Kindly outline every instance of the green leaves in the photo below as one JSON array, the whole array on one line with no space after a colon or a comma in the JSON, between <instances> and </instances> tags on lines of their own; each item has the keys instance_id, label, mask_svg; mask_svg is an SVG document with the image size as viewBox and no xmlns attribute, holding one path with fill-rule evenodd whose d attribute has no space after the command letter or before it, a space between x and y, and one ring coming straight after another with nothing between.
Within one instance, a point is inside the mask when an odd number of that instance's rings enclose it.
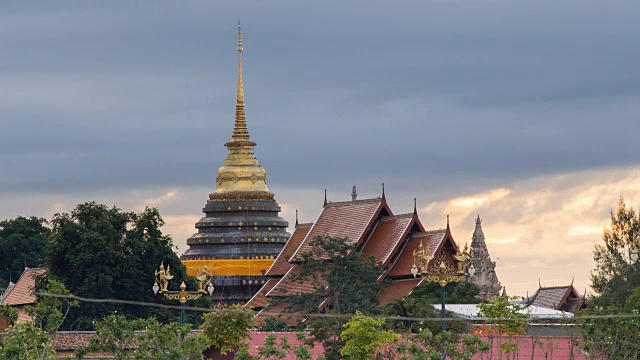
<instances>
[{"instance_id":1,"label":"green leaves","mask_svg":"<svg viewBox=\"0 0 640 360\"><path fill-rule=\"evenodd\" d=\"M161 297L156 297L151 288L155 281L154 272L161 262L170 266L177 279L184 279L190 289L195 287L195 281L186 276L186 270L173 250L171 237L162 234L161 227L164 223L157 209L146 208L142 213L124 212L116 207L112 208L93 202L78 205L71 213L56 214L52 220L53 232L48 256L49 276L60 280L76 295L89 298L129 300L145 302L169 302ZM117 305L109 303L84 303L70 314L68 320L63 326L65 329L82 330L92 330L94 321L115 312L134 318L145 318L153 316L164 322L177 321L178 311L131 305ZM200 320L199 315L187 313L188 321L197 324ZM201 298L196 304L205 307L210 301ZM175 290L180 282L175 282L171 285Z\"/></svg>"},{"instance_id":2,"label":"green leaves","mask_svg":"<svg viewBox=\"0 0 640 360\"><path fill-rule=\"evenodd\" d=\"M385 345L392 344L401 337L390 330L384 330L385 326L385 319L376 319L364 316L360 311L356 311L356 315L349 320L344 326L344 330L340 336L344 344L341 354L355 360L364 360L374 358L384 350Z\"/></svg>"},{"instance_id":3,"label":"green leaves","mask_svg":"<svg viewBox=\"0 0 640 360\"><path fill-rule=\"evenodd\" d=\"M51 231L47 226L47 222L44 218L30 217L28 218L19 216L15 219L0 221L0 260L0 288L6 287L10 278L15 283L26 267L34 268L43 266L49 244L49 238Z\"/></svg>"},{"instance_id":4,"label":"green leaves","mask_svg":"<svg viewBox=\"0 0 640 360\"><path fill-rule=\"evenodd\" d=\"M241 348L245 340L250 336L249 329L255 327L255 315L254 311L247 307L240 305L234 305L230 307L217 306L213 311L205 314L202 326L203 332L206 337L209 344L214 347L220 350L220 353L224 355L228 352L236 351Z\"/></svg>"}]
</instances>

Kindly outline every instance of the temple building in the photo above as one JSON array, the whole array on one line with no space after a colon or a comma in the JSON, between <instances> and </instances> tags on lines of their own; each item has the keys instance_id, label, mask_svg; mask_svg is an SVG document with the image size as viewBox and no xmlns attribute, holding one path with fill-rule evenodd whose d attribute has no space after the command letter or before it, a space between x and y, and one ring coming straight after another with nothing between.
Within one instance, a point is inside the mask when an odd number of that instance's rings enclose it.
<instances>
[{"instance_id":1,"label":"temple building","mask_svg":"<svg viewBox=\"0 0 640 360\"><path fill-rule=\"evenodd\" d=\"M400 300L409 294L413 288L424 281L419 275L416 279L412 272L412 268L415 264L415 252L424 249L432 258L427 265L430 272L437 272L441 263L446 264L446 271L452 273L458 270L454 257L458 251L458 246L454 240L448 222L445 229L426 230L418 217L415 205L413 212L404 214L394 214L387 203L383 188L382 197L359 200L354 187L351 201L333 202L326 201L319 216L314 223L297 224L292 236L266 274L270 278L263 288L247 304L260 311L258 319L263 321L265 317L286 312L287 303L285 299L288 295L313 291L319 284L303 284L292 280L301 269L300 263L303 254L309 251L311 240L317 236L328 236L338 238L345 238L367 257L372 256L384 270L378 281L390 280L390 283L380 295L380 306L384 306L390 302ZM291 325L296 325L303 319L295 314L288 314L281 318ZM329 306L326 301L320 306Z\"/></svg>"},{"instance_id":2,"label":"temple building","mask_svg":"<svg viewBox=\"0 0 640 360\"><path fill-rule=\"evenodd\" d=\"M242 54L243 48L241 32L239 26L238 39L239 64L236 107L234 129L230 140L225 144L229 152L222 167L218 169L215 192L211 193L203 209L204 215L195 225L198 231L187 240L188 248L180 258L187 269L187 273L193 276L204 269L211 276L215 289L211 298L216 303L229 304L244 303L252 297L265 283L267 279L264 274L271 266L290 236L287 230L289 224L278 213L282 210L267 187L265 169L260 166L254 154L255 143L249 135L245 114L242 69Z\"/></svg>"},{"instance_id":3,"label":"temple building","mask_svg":"<svg viewBox=\"0 0 640 360\"><path fill-rule=\"evenodd\" d=\"M475 229L473 233L471 247L470 251L471 257L466 265L467 267L472 266L475 268L475 275L468 280L480 288L480 292L479 297L486 300L494 299L501 295L500 291L503 290L503 296L506 296L506 289L503 289L499 281L495 270L496 264L491 258L485 242L485 237L482 228L482 220L478 215L476 222Z\"/></svg>"}]
</instances>

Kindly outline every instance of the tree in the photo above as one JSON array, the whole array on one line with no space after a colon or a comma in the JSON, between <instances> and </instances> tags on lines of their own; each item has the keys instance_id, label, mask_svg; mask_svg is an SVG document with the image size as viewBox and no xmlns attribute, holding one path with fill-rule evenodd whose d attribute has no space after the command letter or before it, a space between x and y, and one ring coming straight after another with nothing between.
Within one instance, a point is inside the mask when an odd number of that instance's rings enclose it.
<instances>
[{"instance_id":1,"label":"tree","mask_svg":"<svg viewBox=\"0 0 640 360\"><path fill-rule=\"evenodd\" d=\"M182 342L181 338L191 331L190 325L181 326L177 323L161 324L153 318L128 320L123 315L109 315L96 324L96 335L91 341L90 350L108 354L117 360L131 359L142 360L160 359L181 360L197 360L203 358L202 352L207 348L206 338L201 333L185 337Z\"/></svg>"},{"instance_id":2,"label":"tree","mask_svg":"<svg viewBox=\"0 0 640 360\"><path fill-rule=\"evenodd\" d=\"M595 267L591 274L592 287L597 294L591 301L588 309L582 313L579 319L581 334L584 340L582 348L595 356L606 358L633 359L638 358L640 351L637 335L640 330L640 263L632 261L630 254L640 252L640 214L637 215L632 207L627 207L621 196L616 212L611 211L611 227L604 230L603 239L603 244L595 245L594 250Z\"/></svg>"},{"instance_id":3,"label":"tree","mask_svg":"<svg viewBox=\"0 0 640 360\"><path fill-rule=\"evenodd\" d=\"M117 208L89 202L79 205L69 213L56 214L52 220L53 232L47 259L49 272L49 276L59 279L77 296L96 299L112 299L145 302L160 302L175 305L167 300L154 294L151 288L155 280L154 273L161 262L170 267L175 278L184 280L189 289L196 289L195 280L186 276L186 270L173 250L172 239L162 233L161 227L165 224L156 208L146 208L142 213L124 212ZM178 311L152 307L104 302L83 303L72 312L63 326L65 329L86 330L92 329L95 321L115 312L134 318L147 318L153 316L165 323L177 320ZM199 313L187 313L187 321L197 324L200 318ZM208 306L209 300L201 299L195 303L199 306ZM179 280L170 285L177 291Z\"/></svg>"},{"instance_id":4,"label":"tree","mask_svg":"<svg viewBox=\"0 0 640 360\"><path fill-rule=\"evenodd\" d=\"M630 260L629 253L640 251L640 218L631 207L627 208L623 198L621 197L616 212L611 211L611 227L604 230L603 239L604 244L595 244L594 251L595 268L591 273L591 286L598 295L593 299L592 304L606 308L610 306L621 308L625 307L627 299L631 296L634 290L640 286L640 263L634 263Z\"/></svg>"},{"instance_id":5,"label":"tree","mask_svg":"<svg viewBox=\"0 0 640 360\"><path fill-rule=\"evenodd\" d=\"M347 319L343 315L353 314L358 310L366 314L377 314L382 311L378 306L380 293L387 284L378 281L383 269L377 266L373 257L365 258L361 252L352 253L355 247L345 239L318 236L310 241L310 251L302 255L302 260L299 265L300 272L292 275L290 280L301 285L314 287L312 292L297 294L286 294L282 300L289 304L287 311L308 314L318 313L323 310L330 316L312 316L307 323L314 341L323 344L326 358L330 360L341 358L340 352L344 345L340 337ZM319 306L326 301L328 305L322 310Z\"/></svg>"},{"instance_id":6,"label":"tree","mask_svg":"<svg viewBox=\"0 0 640 360\"><path fill-rule=\"evenodd\" d=\"M511 302L516 297L501 296L486 303L478 304L479 312L479 316L487 319L486 322L490 327L488 334L491 346L496 338L501 351L508 354L516 352L519 347L518 342L512 338L516 335L520 335L525 333L524 327L526 324L527 314L521 312L525 307Z\"/></svg>"},{"instance_id":7,"label":"tree","mask_svg":"<svg viewBox=\"0 0 640 360\"><path fill-rule=\"evenodd\" d=\"M389 321L389 326L396 331L402 332L409 331L416 333L423 331L423 329L428 329L434 334L438 334L442 331L441 320L433 320L441 317L440 311L433 307L434 304L440 304L441 286L437 283L431 282L415 287L412 291L410 295L399 301L395 301L388 304L385 308L385 314L392 316L399 316L407 318L412 318L433 319L431 320L393 320ZM477 297L479 293L479 287L471 283L465 282L449 282L445 288L446 303L463 304L475 304L484 301ZM466 333L469 329L469 325L466 321L460 320L447 320L447 329L457 334ZM455 317L452 313L447 312L447 318Z\"/></svg>"},{"instance_id":8,"label":"tree","mask_svg":"<svg viewBox=\"0 0 640 360\"><path fill-rule=\"evenodd\" d=\"M55 350L53 346L53 337L69 312L71 308L78 305L76 301L70 300L65 296L71 295L61 282L51 280L41 289L44 295L39 295L35 306L25 306L26 313L33 318L33 322L20 322L10 327L0 343L0 358L12 360L51 359L55 359Z\"/></svg>"},{"instance_id":9,"label":"tree","mask_svg":"<svg viewBox=\"0 0 640 360\"><path fill-rule=\"evenodd\" d=\"M15 282L26 267L34 268L43 266L48 245L48 241L51 231L47 226L47 222L44 218L30 217L28 218L20 216L14 219L6 220L0 222L0 259L4 259L0 263L0 287L5 287L11 278Z\"/></svg>"},{"instance_id":10,"label":"tree","mask_svg":"<svg viewBox=\"0 0 640 360\"><path fill-rule=\"evenodd\" d=\"M235 352L243 346L244 341L250 337L249 329L255 327L255 315L254 311L247 307L240 305L234 305L230 307L225 307L218 305L213 311L205 314L202 326L203 332L207 339L209 345L219 350L222 355L231 352Z\"/></svg>"},{"instance_id":11,"label":"tree","mask_svg":"<svg viewBox=\"0 0 640 360\"><path fill-rule=\"evenodd\" d=\"M365 360L375 358L383 352L386 346L392 344L400 338L400 336L391 331L384 329L385 325L384 319L376 319L364 316L360 311L356 311L356 315L349 320L344 326L344 330L341 334L341 340L344 341L344 346L341 352L342 355L355 360Z\"/></svg>"}]
</instances>

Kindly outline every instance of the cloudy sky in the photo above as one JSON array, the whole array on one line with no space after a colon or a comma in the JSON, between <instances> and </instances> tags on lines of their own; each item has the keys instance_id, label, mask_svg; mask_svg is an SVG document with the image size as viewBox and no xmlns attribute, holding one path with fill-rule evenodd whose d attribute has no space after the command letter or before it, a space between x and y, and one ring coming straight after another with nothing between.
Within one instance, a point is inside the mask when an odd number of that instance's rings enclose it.
<instances>
[{"instance_id":1,"label":"cloudy sky","mask_svg":"<svg viewBox=\"0 0 640 360\"><path fill-rule=\"evenodd\" d=\"M59 1L53 2L3 1L0 11L0 219L24 215L50 216L72 209L77 203L94 200L128 210L158 206L181 253L208 196L215 186L215 175L226 154L225 141L230 137L234 115L237 54L235 50L237 19L243 21L245 91L249 131L258 145L256 153L286 219L293 224L296 207L302 221L314 221L321 209L324 187L333 201L348 200L352 184L357 184L360 198L378 196L383 181L395 213L411 212L415 196L426 228L445 227L448 213L457 242L470 241L475 215L480 214L490 251L498 266L498 275L511 295L536 291L539 277L543 285L575 284L581 290L588 286L593 244L598 242L620 195L631 205L640 205L640 100L640 3L636 1L500 1L496 0L424 1L231 1Z\"/></svg>"}]
</instances>

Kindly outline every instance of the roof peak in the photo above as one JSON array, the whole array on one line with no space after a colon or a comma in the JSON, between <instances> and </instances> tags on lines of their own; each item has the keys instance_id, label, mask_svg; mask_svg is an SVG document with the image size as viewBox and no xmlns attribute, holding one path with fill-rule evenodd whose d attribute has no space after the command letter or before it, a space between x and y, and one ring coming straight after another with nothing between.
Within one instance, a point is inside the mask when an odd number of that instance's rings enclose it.
<instances>
[{"instance_id":1,"label":"roof peak","mask_svg":"<svg viewBox=\"0 0 640 360\"><path fill-rule=\"evenodd\" d=\"M377 197L379 198L361 199L353 201L352 200L348 201L334 202L327 201L325 207L338 206L356 205L361 204L368 203L381 202L382 198Z\"/></svg>"}]
</instances>

